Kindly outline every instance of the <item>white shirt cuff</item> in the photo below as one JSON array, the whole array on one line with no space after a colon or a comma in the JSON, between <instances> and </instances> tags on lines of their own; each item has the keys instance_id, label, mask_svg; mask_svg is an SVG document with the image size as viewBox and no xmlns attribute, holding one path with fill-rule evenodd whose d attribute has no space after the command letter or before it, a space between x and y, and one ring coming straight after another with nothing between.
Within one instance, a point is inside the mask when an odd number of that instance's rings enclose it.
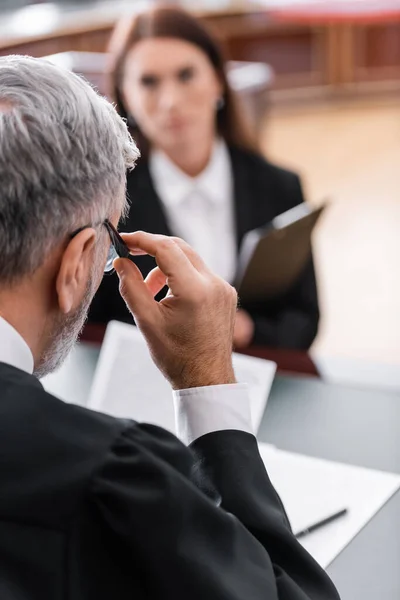
<instances>
[{"instance_id":1,"label":"white shirt cuff","mask_svg":"<svg viewBox=\"0 0 400 600\"><path fill-rule=\"evenodd\" d=\"M253 433L251 421L249 396L247 384L228 384L177 390L173 392L177 436L186 444L190 444L198 438L211 432L232 429Z\"/></svg>"}]
</instances>

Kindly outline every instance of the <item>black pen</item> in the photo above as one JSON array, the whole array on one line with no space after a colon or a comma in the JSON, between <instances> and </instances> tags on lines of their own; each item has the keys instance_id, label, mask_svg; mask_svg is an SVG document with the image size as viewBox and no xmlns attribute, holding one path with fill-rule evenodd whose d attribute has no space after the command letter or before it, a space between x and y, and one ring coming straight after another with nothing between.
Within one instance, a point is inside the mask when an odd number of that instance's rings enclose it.
<instances>
[{"instance_id":1,"label":"black pen","mask_svg":"<svg viewBox=\"0 0 400 600\"><path fill-rule=\"evenodd\" d=\"M307 528L300 531L294 534L297 539L301 538L326 525L344 516L348 513L348 509L346 508L318 522L311 525Z\"/></svg>"}]
</instances>

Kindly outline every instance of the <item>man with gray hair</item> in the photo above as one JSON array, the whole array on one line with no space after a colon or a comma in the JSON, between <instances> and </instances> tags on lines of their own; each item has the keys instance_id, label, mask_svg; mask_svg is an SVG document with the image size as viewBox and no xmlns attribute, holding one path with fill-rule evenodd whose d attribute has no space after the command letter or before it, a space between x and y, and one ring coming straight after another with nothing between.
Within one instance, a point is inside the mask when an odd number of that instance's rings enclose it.
<instances>
[{"instance_id":1,"label":"man with gray hair","mask_svg":"<svg viewBox=\"0 0 400 600\"><path fill-rule=\"evenodd\" d=\"M338 596L329 578L295 540L284 511L264 469L250 425L247 389L235 382L231 356L237 293L226 283L214 275L184 241L138 232L120 237L115 229L125 209L125 173L134 166L139 153L124 124L111 105L82 79L43 60L16 56L0 58L0 583L1 600L74 600L186 598L201 599L336 600ZM154 361L172 385L182 436L190 448L161 428L111 417L62 402L45 392L37 377L52 371L66 356L81 330L92 298L105 270L117 269L121 293L147 341ZM129 254L152 254L158 265L144 281ZM158 304L153 298L166 283L170 293Z\"/></svg>"}]
</instances>

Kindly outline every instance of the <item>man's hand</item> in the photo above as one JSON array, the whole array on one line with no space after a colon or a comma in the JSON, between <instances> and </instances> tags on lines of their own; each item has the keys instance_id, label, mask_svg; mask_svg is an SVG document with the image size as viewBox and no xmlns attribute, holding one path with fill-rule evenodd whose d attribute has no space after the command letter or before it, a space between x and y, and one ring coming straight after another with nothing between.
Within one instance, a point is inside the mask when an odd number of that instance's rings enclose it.
<instances>
[{"instance_id":1,"label":"man's hand","mask_svg":"<svg viewBox=\"0 0 400 600\"><path fill-rule=\"evenodd\" d=\"M246 348L251 342L253 338L254 332L254 323L252 319L248 313L244 309L240 309L237 311L234 329L234 345L236 349Z\"/></svg>"},{"instance_id":2,"label":"man's hand","mask_svg":"<svg viewBox=\"0 0 400 600\"><path fill-rule=\"evenodd\" d=\"M188 244L180 239L140 232L122 235L132 254L148 254L155 257L157 265L144 280L138 268L129 259L118 259L113 263L120 279L120 292L146 340L155 363L171 384L174 389L233 383L235 379L231 358L237 299L235 290L226 282L212 273ZM153 299L166 284L169 288L167 296L159 303Z\"/></svg>"}]
</instances>

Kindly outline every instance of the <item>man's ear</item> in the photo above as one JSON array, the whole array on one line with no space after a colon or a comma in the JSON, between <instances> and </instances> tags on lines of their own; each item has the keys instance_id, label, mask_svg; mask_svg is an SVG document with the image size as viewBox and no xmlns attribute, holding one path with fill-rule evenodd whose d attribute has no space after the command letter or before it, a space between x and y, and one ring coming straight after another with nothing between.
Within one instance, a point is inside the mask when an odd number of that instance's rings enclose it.
<instances>
[{"instance_id":1,"label":"man's ear","mask_svg":"<svg viewBox=\"0 0 400 600\"><path fill-rule=\"evenodd\" d=\"M62 256L58 274L56 280L56 288L60 310L66 315L78 307L83 299L87 288L87 284L93 265L94 246L97 238L96 231L92 228L85 228L71 239Z\"/></svg>"}]
</instances>

